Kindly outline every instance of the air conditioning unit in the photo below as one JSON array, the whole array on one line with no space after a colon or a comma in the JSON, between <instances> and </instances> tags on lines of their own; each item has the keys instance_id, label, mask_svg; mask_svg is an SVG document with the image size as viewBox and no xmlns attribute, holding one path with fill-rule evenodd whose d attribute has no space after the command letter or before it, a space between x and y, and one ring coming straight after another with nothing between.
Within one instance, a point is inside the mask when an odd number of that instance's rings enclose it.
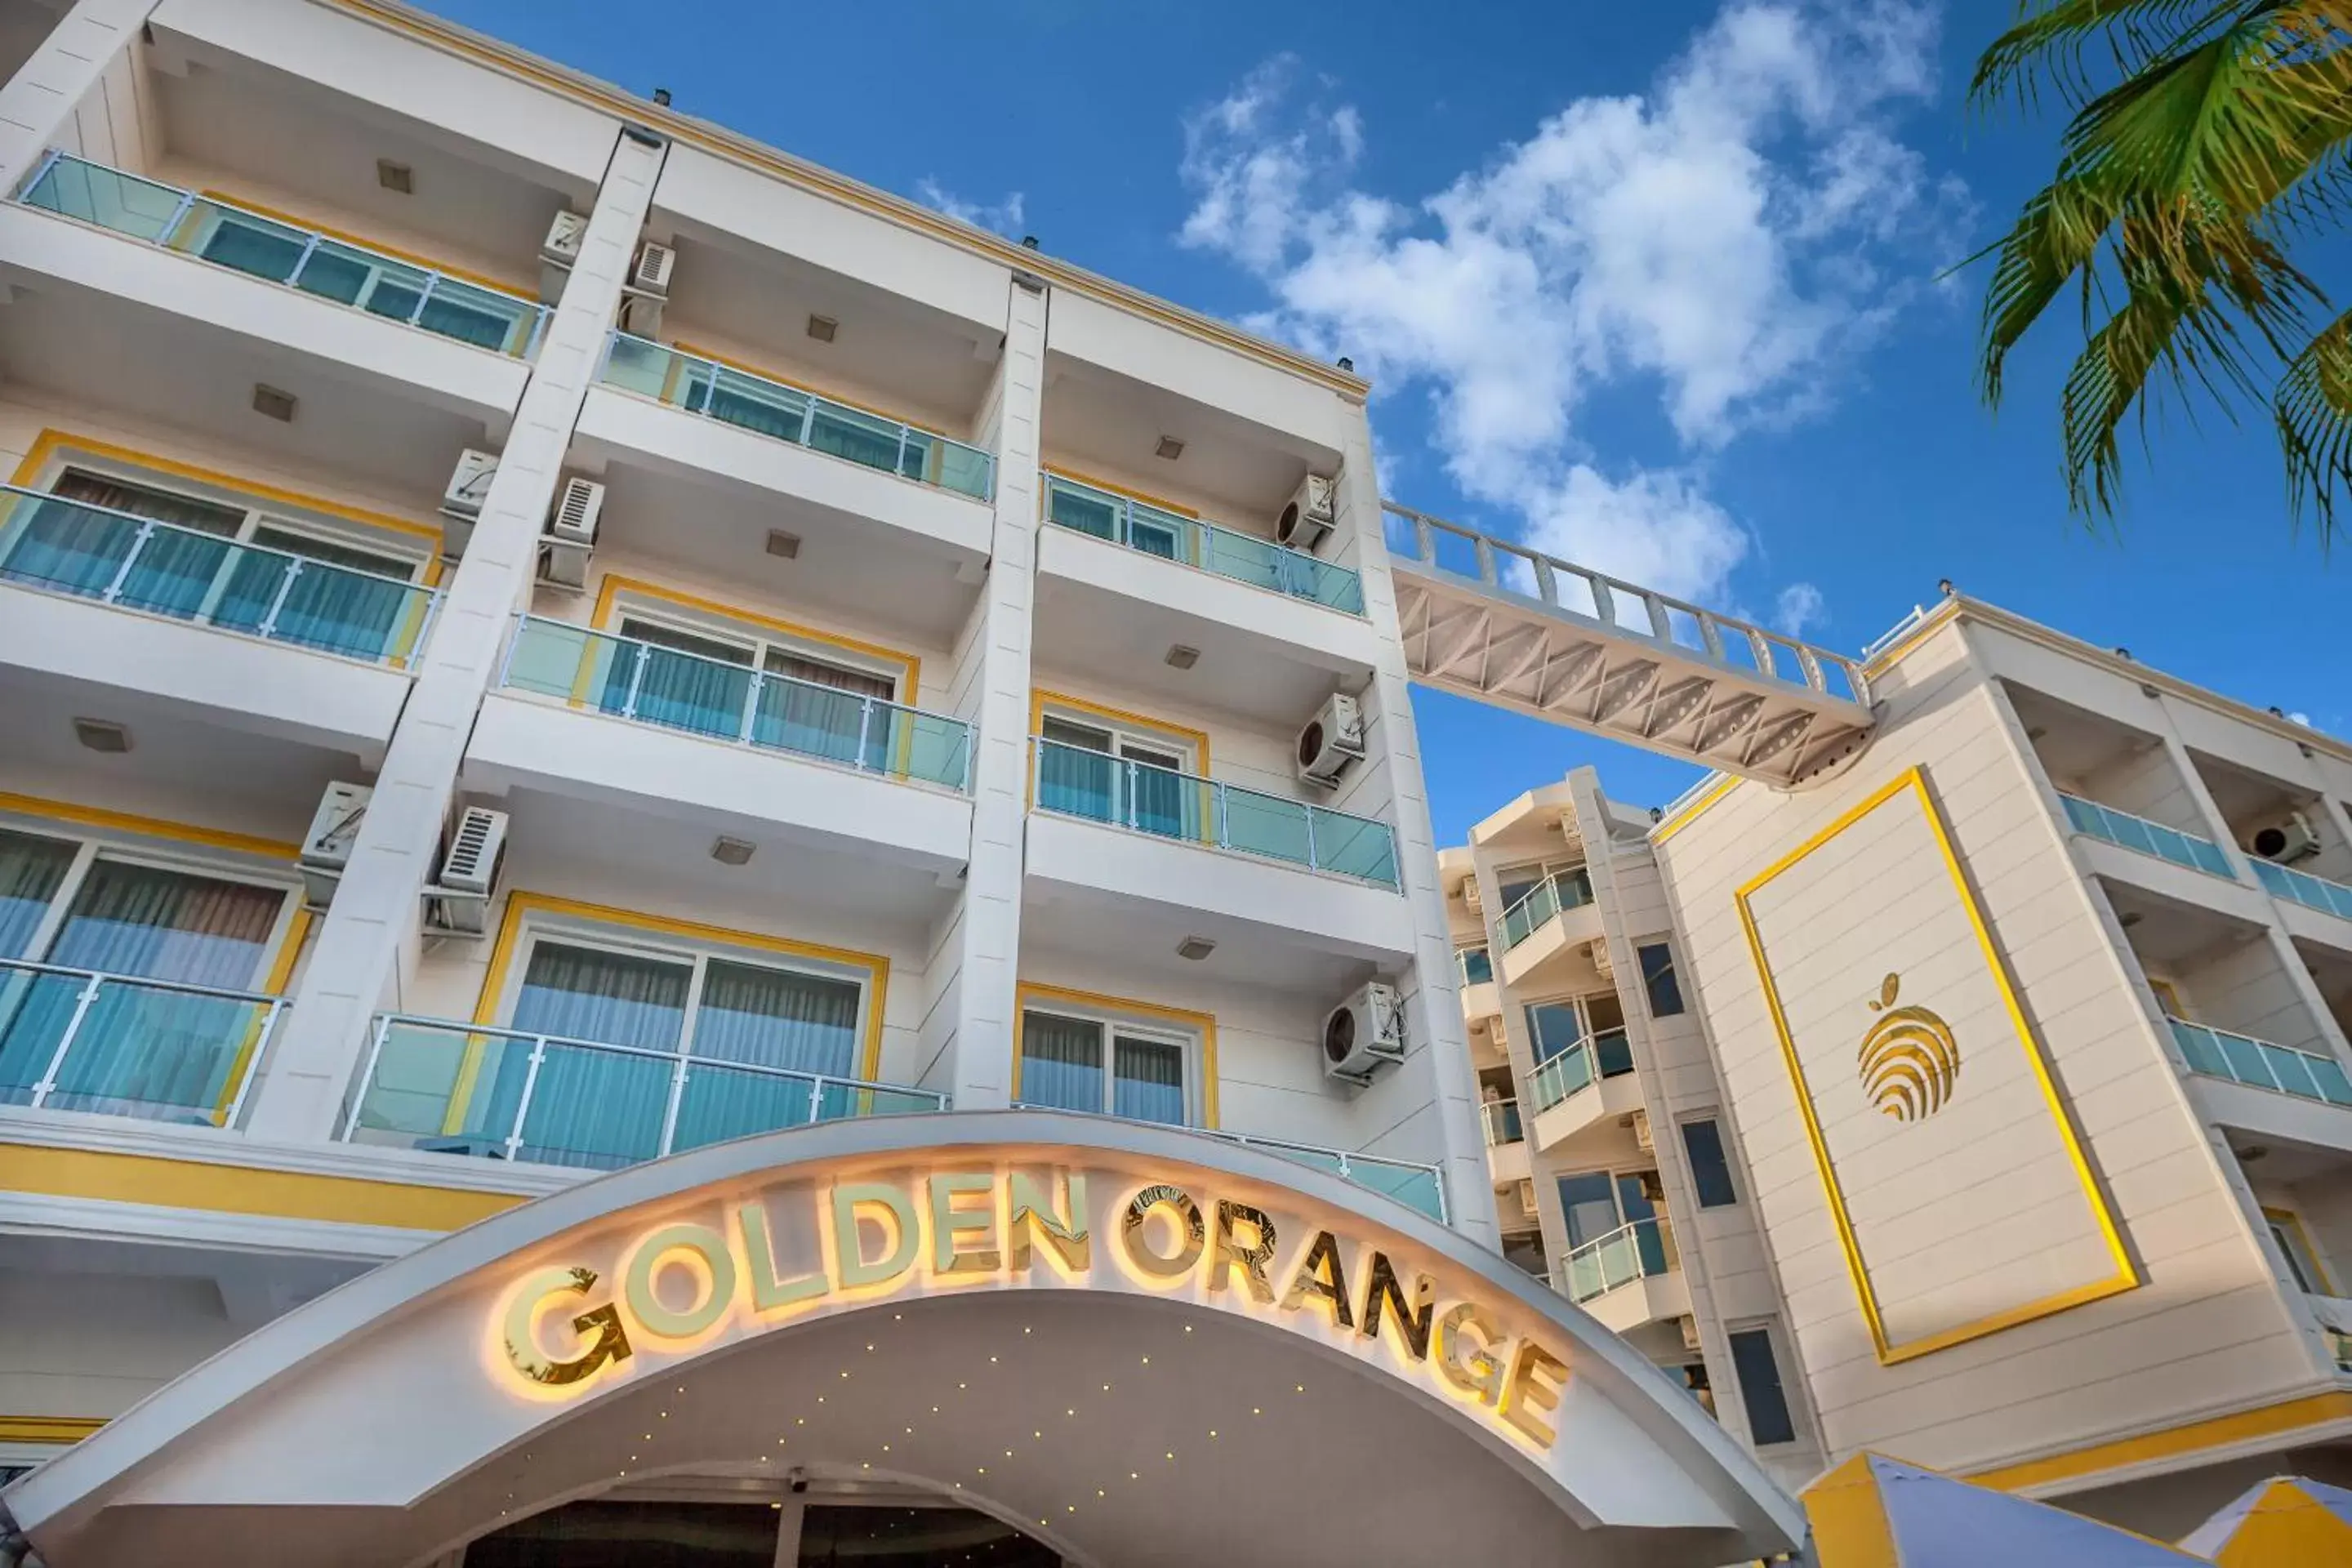
<instances>
[{"instance_id":1,"label":"air conditioning unit","mask_svg":"<svg viewBox=\"0 0 2352 1568\"><path fill-rule=\"evenodd\" d=\"M509 819L505 812L471 805L461 809L445 846L436 882L425 889L425 926L436 932L479 937L487 933L489 906L502 867Z\"/></svg>"},{"instance_id":2,"label":"air conditioning unit","mask_svg":"<svg viewBox=\"0 0 2352 1568\"><path fill-rule=\"evenodd\" d=\"M1463 884L1462 896L1466 909L1473 914L1482 913L1482 895L1478 879L1474 876Z\"/></svg>"},{"instance_id":3,"label":"air conditioning unit","mask_svg":"<svg viewBox=\"0 0 2352 1568\"><path fill-rule=\"evenodd\" d=\"M648 239L641 244L633 263L627 287L635 293L658 298L667 298L675 259L675 248Z\"/></svg>"},{"instance_id":4,"label":"air conditioning unit","mask_svg":"<svg viewBox=\"0 0 2352 1568\"><path fill-rule=\"evenodd\" d=\"M1528 1215L1536 1215L1538 1212L1536 1188L1532 1178L1523 1178L1517 1184L1517 1194L1521 1210Z\"/></svg>"},{"instance_id":5,"label":"air conditioning unit","mask_svg":"<svg viewBox=\"0 0 2352 1568\"><path fill-rule=\"evenodd\" d=\"M1572 809L1561 813L1551 824L1552 828L1561 836L1565 846L1571 848L1580 847L1583 842L1581 835L1580 824Z\"/></svg>"},{"instance_id":6,"label":"air conditioning unit","mask_svg":"<svg viewBox=\"0 0 2352 1568\"><path fill-rule=\"evenodd\" d=\"M1636 1110L1631 1114L1630 1122L1635 1142L1638 1148L1645 1152L1654 1150L1654 1138L1650 1121L1645 1110Z\"/></svg>"},{"instance_id":7,"label":"air conditioning unit","mask_svg":"<svg viewBox=\"0 0 2352 1568\"><path fill-rule=\"evenodd\" d=\"M621 331L635 337L651 340L657 338L660 332L666 299L661 295L625 293L619 308L616 323Z\"/></svg>"},{"instance_id":8,"label":"air conditioning unit","mask_svg":"<svg viewBox=\"0 0 2352 1568\"><path fill-rule=\"evenodd\" d=\"M469 448L462 451L447 482L440 508L445 521L443 532L443 553L452 559L462 558L500 462L498 455Z\"/></svg>"},{"instance_id":9,"label":"air conditioning unit","mask_svg":"<svg viewBox=\"0 0 2352 1568\"><path fill-rule=\"evenodd\" d=\"M1277 542L1293 549L1312 552L1332 531L1335 525L1335 480L1309 473L1304 479L1279 516L1276 530Z\"/></svg>"},{"instance_id":10,"label":"air conditioning unit","mask_svg":"<svg viewBox=\"0 0 2352 1568\"><path fill-rule=\"evenodd\" d=\"M2312 857L2319 852L2319 840L2306 816L2298 810L2291 814L2285 823L2261 828L2253 834L2250 847L2252 853L2262 859L2282 864L2288 864Z\"/></svg>"},{"instance_id":11,"label":"air conditioning unit","mask_svg":"<svg viewBox=\"0 0 2352 1568\"><path fill-rule=\"evenodd\" d=\"M1326 1076L1367 1084L1377 1070L1402 1061L1405 1051L1399 994L1393 987L1375 983L1365 985L1326 1016L1322 1037Z\"/></svg>"},{"instance_id":12,"label":"air conditioning unit","mask_svg":"<svg viewBox=\"0 0 2352 1568\"><path fill-rule=\"evenodd\" d=\"M552 506L542 538L538 576L542 583L572 590L584 590L605 492L604 484L574 476L563 481Z\"/></svg>"},{"instance_id":13,"label":"air conditioning unit","mask_svg":"<svg viewBox=\"0 0 2352 1568\"><path fill-rule=\"evenodd\" d=\"M1365 755L1364 726L1360 704L1354 698L1335 692L1299 734L1297 748L1297 772L1304 781L1328 786L1335 784L1349 763Z\"/></svg>"},{"instance_id":14,"label":"air conditioning unit","mask_svg":"<svg viewBox=\"0 0 2352 1568\"><path fill-rule=\"evenodd\" d=\"M559 301L577 261L589 221L588 216L566 209L556 213L541 247L541 300L549 305Z\"/></svg>"},{"instance_id":15,"label":"air conditioning unit","mask_svg":"<svg viewBox=\"0 0 2352 1568\"><path fill-rule=\"evenodd\" d=\"M302 844L298 861L309 905L321 908L331 901L348 862L373 792L369 785L338 782L327 786Z\"/></svg>"},{"instance_id":16,"label":"air conditioning unit","mask_svg":"<svg viewBox=\"0 0 2352 1568\"><path fill-rule=\"evenodd\" d=\"M1700 1336L1695 1316L1684 1315L1678 1319L1685 1351L1696 1352L1701 1349Z\"/></svg>"},{"instance_id":17,"label":"air conditioning unit","mask_svg":"<svg viewBox=\"0 0 2352 1568\"><path fill-rule=\"evenodd\" d=\"M1613 979L1613 967L1606 937L1591 939L1584 944L1585 954L1598 975L1603 979Z\"/></svg>"}]
</instances>

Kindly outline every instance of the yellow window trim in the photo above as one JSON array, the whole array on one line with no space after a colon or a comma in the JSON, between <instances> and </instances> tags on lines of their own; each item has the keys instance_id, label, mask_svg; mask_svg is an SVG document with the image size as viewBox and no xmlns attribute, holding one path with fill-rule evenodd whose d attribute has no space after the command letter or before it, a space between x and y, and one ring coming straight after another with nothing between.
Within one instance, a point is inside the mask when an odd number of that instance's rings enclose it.
<instances>
[{"instance_id":1,"label":"yellow window trim","mask_svg":"<svg viewBox=\"0 0 2352 1568\"><path fill-rule=\"evenodd\" d=\"M215 204L304 230L434 272L489 289L505 297L538 303L516 285L368 237L334 227L307 216L268 206L234 193L206 187L198 195Z\"/></svg>"},{"instance_id":2,"label":"yellow window trim","mask_svg":"<svg viewBox=\"0 0 2352 1568\"><path fill-rule=\"evenodd\" d=\"M1210 777L1210 737L1205 731L1158 719L1146 714L1097 703L1061 692L1033 687L1030 720L1031 737L1041 735L1045 710L1050 706L1096 717L1113 723L1150 731L1181 741L1192 749L1194 760L1194 772L1202 778Z\"/></svg>"},{"instance_id":3,"label":"yellow window trim","mask_svg":"<svg viewBox=\"0 0 2352 1568\"><path fill-rule=\"evenodd\" d=\"M1925 765L1913 765L1736 889L1735 900L1748 949L1801 1113L1812 1155L1862 1310L1881 1364L1895 1364L2138 1288L2138 1276L2052 1075L2043 1044L2031 1027L1977 900L1969 889L1941 813L1929 792ZM2001 997L2004 1009L2115 1267L2109 1277L1901 1344L1890 1342L1861 1250L1750 906L1753 894L1885 803L1906 793L1912 795L1936 842L1955 897L1968 918L1979 954Z\"/></svg>"},{"instance_id":4,"label":"yellow window trim","mask_svg":"<svg viewBox=\"0 0 2352 1568\"><path fill-rule=\"evenodd\" d=\"M1216 1022L1213 1015L1093 992L1033 983L1017 984L1011 1094L1016 1100L1020 1093L1025 1011L1033 1002L1059 1003L1112 1013L1173 1023L1198 1035L1202 1050L1202 1127L1213 1130L1220 1125Z\"/></svg>"},{"instance_id":5,"label":"yellow window trim","mask_svg":"<svg viewBox=\"0 0 2352 1568\"><path fill-rule=\"evenodd\" d=\"M0 1415L0 1442L58 1445L72 1445L91 1435L105 1424L105 1418L7 1415Z\"/></svg>"},{"instance_id":6,"label":"yellow window trim","mask_svg":"<svg viewBox=\"0 0 2352 1568\"><path fill-rule=\"evenodd\" d=\"M2147 975L2147 984L2162 1008L2169 1016L2184 1019L2189 1017L2177 988L2170 980L2154 975Z\"/></svg>"},{"instance_id":7,"label":"yellow window trim","mask_svg":"<svg viewBox=\"0 0 2352 1568\"><path fill-rule=\"evenodd\" d=\"M767 382L810 393L821 398L935 437L969 445L964 439L892 410L877 407L816 384L803 374L788 374L679 339L665 346L685 355L701 359Z\"/></svg>"},{"instance_id":8,"label":"yellow window trim","mask_svg":"<svg viewBox=\"0 0 2352 1568\"><path fill-rule=\"evenodd\" d=\"M1067 468L1047 467L1044 471L1050 477L1061 478L1098 489L1110 492L1178 516L1197 521L1202 517L1198 510L1160 496Z\"/></svg>"},{"instance_id":9,"label":"yellow window trim","mask_svg":"<svg viewBox=\"0 0 2352 1568\"><path fill-rule=\"evenodd\" d=\"M215 487L238 497L295 508L351 521L368 528L416 537L431 542L435 549L426 563L425 586L437 586L443 570L439 552L444 534L439 527L343 504L51 426L41 431L12 475L11 483L32 489L54 459L77 454Z\"/></svg>"},{"instance_id":10,"label":"yellow window trim","mask_svg":"<svg viewBox=\"0 0 2352 1568\"><path fill-rule=\"evenodd\" d=\"M2300 1245L2305 1259L2310 1263L2316 1276L2313 1281L2319 1294L2333 1297L2338 1294L2326 1260L2315 1244L2300 1215L2292 1210L2263 1205L2261 1211L2265 1220L2287 1229Z\"/></svg>"},{"instance_id":11,"label":"yellow window trim","mask_svg":"<svg viewBox=\"0 0 2352 1568\"><path fill-rule=\"evenodd\" d=\"M520 890L510 893L474 1011L473 1023L499 1027L498 1015L527 917L535 913L572 918L612 928L668 936L690 942L810 959L866 970L867 977L866 1022L860 1077L874 1081L878 1071L889 969L887 957ZM479 1074L487 1039L470 1038L451 1093L444 1131L462 1131L464 1114Z\"/></svg>"},{"instance_id":12,"label":"yellow window trim","mask_svg":"<svg viewBox=\"0 0 2352 1568\"><path fill-rule=\"evenodd\" d=\"M2074 1450L1969 1476L1977 1484L2001 1490L2020 1490L2192 1454L2207 1449L2282 1436L2306 1427L2352 1420L2352 1393L2336 1392L2310 1395Z\"/></svg>"},{"instance_id":13,"label":"yellow window trim","mask_svg":"<svg viewBox=\"0 0 2352 1568\"><path fill-rule=\"evenodd\" d=\"M81 1199L430 1231L452 1231L525 1202L520 1195L104 1152L7 1144L4 1180L6 1190Z\"/></svg>"},{"instance_id":14,"label":"yellow window trim","mask_svg":"<svg viewBox=\"0 0 2352 1568\"><path fill-rule=\"evenodd\" d=\"M264 858L291 862L299 857L299 845L70 803L0 792L0 811L84 826L103 828L150 837L197 845Z\"/></svg>"},{"instance_id":15,"label":"yellow window trim","mask_svg":"<svg viewBox=\"0 0 2352 1568\"><path fill-rule=\"evenodd\" d=\"M621 594L694 611L809 643L834 647L868 658L898 666L904 673L898 700L910 706L916 702L919 688L920 660L919 656L883 645L817 629L709 598L668 589L640 579L608 573L604 578L593 613L592 626L599 631L612 631Z\"/></svg>"}]
</instances>

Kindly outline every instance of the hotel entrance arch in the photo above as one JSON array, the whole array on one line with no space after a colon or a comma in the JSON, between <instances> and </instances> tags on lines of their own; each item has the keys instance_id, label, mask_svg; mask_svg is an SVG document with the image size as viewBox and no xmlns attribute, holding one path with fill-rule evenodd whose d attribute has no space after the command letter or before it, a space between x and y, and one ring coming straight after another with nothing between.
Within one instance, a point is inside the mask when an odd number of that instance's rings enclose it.
<instances>
[{"instance_id":1,"label":"hotel entrance arch","mask_svg":"<svg viewBox=\"0 0 2352 1568\"><path fill-rule=\"evenodd\" d=\"M1454 1561L1496 1564L1713 1564L1799 1546L1802 1515L1696 1405L1601 1327L1499 1258L1384 1197L1264 1154L1181 1131L1044 1112L842 1121L707 1148L601 1178L486 1220L352 1281L202 1364L12 1489L5 1500L51 1568L164 1560L194 1568L264 1562L389 1568L476 1561L558 1561L501 1554L531 1521L714 1507L755 1538L759 1511L837 1530L840 1509L871 1509L861 1523L994 1543L995 1559L1144 1568L1213 1561L1313 1565Z\"/></svg>"}]
</instances>

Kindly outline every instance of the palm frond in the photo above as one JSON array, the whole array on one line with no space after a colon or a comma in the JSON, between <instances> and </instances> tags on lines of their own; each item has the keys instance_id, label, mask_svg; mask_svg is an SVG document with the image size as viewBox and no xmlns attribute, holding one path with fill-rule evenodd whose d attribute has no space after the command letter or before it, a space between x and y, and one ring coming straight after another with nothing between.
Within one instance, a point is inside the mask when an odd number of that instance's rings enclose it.
<instances>
[{"instance_id":1,"label":"palm frond","mask_svg":"<svg viewBox=\"0 0 2352 1568\"><path fill-rule=\"evenodd\" d=\"M1968 93L1971 104L1987 110L2011 97L2031 106L2046 85L2076 107L2092 97L2093 75L2084 57L2103 43L2112 69L2125 77L2135 75L2190 48L2207 34L2235 17L2241 20L2275 9L2286 0L2021 0L2019 21L1988 46L1977 63Z\"/></svg>"},{"instance_id":2,"label":"palm frond","mask_svg":"<svg viewBox=\"0 0 2352 1568\"><path fill-rule=\"evenodd\" d=\"M2287 468L2290 508L2298 523L2306 513L2314 517L2323 546L2332 540L2336 531L2336 507L2352 490L2352 311L2326 324L2290 362L2273 397L2273 415Z\"/></svg>"}]
</instances>

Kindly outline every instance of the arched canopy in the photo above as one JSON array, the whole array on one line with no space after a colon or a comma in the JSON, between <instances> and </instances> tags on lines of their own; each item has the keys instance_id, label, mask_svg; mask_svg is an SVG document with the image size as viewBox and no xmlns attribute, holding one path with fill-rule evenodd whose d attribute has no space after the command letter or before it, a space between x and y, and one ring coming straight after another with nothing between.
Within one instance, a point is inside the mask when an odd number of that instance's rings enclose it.
<instances>
[{"instance_id":1,"label":"arched canopy","mask_svg":"<svg viewBox=\"0 0 2352 1568\"><path fill-rule=\"evenodd\" d=\"M16 1485L5 1500L53 1568L145 1560L203 1568L262 1562L394 1568L422 1563L532 1510L668 1476L723 1477L782 1492L793 1474L895 1482L941 1493L1018 1524L1075 1562L1139 1568L1205 1562L1709 1564L1785 1551L1802 1540L1801 1512L1699 1408L1646 1360L1502 1259L1384 1197L1258 1152L1171 1130L1022 1110L841 1121L714 1146L608 1175L490 1218L358 1279L234 1345Z\"/></svg>"}]
</instances>

